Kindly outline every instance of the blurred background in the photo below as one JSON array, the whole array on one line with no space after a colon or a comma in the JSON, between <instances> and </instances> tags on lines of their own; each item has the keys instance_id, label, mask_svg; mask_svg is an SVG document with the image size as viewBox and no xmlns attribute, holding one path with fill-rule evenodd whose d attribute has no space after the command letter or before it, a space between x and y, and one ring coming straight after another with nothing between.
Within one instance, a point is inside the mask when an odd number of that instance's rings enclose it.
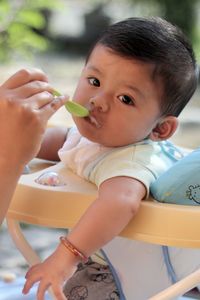
<instances>
[{"instance_id":1,"label":"blurred background","mask_svg":"<svg viewBox=\"0 0 200 300\"><path fill-rule=\"evenodd\" d=\"M0 0L0 84L18 69L26 67L35 67L40 68L47 73L50 81L60 92L72 95L84 63L84 59L91 46L104 29L110 24L128 17L137 16L160 16L177 25L181 28L192 42L198 63L200 62L200 0L100 0ZM200 146L200 97L199 88L180 117L180 126L172 140L178 145L190 148L194 148ZM15 248L6 233L4 224L0 230L0 275L9 271L17 275L24 274L24 270L27 266L24 260ZM57 243L60 232L42 229L41 236L36 235L37 228L29 227L26 232L30 237L35 248L45 257ZM66 121L71 122L70 117L65 110L63 108L51 119L59 124L61 118L66 117ZM0 300L5 300L0 295Z\"/></svg>"},{"instance_id":2,"label":"blurred background","mask_svg":"<svg viewBox=\"0 0 200 300\"><path fill-rule=\"evenodd\" d=\"M43 69L48 75L51 82L59 91L72 95L75 86L84 62L84 58L91 46L104 29L110 24L127 17L136 16L160 16L179 26L185 33L192 42L198 62L200 62L200 0L100 0L8 0L0 0L0 82L2 82L11 74L20 68L25 67L35 67ZM199 95L199 91L197 91L192 100L182 114L180 118L181 123L179 129L172 140L182 146L194 148L200 146L199 123L200 125L199 110L200 106ZM53 117L54 122L61 117L62 108L61 111Z\"/></svg>"}]
</instances>

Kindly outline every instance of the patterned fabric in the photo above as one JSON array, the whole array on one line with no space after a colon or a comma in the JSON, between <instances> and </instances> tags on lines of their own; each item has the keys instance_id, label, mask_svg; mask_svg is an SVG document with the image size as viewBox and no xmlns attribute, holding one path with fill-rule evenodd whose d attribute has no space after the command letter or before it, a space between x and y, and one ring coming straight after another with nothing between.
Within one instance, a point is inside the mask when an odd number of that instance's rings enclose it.
<instances>
[{"instance_id":1,"label":"patterned fabric","mask_svg":"<svg viewBox=\"0 0 200 300\"><path fill-rule=\"evenodd\" d=\"M109 266L101 264L94 262L90 259L88 263L84 264L80 263L76 272L67 282L64 287L64 293L68 300L120 300L119 292L116 286L115 281L111 272Z\"/></svg>"}]
</instances>

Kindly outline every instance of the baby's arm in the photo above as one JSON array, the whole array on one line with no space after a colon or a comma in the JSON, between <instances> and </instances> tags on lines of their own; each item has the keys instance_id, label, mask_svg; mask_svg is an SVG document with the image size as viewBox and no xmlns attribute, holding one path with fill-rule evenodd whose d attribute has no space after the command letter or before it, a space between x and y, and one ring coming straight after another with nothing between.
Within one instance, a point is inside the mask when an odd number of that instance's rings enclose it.
<instances>
[{"instance_id":1,"label":"baby's arm","mask_svg":"<svg viewBox=\"0 0 200 300\"><path fill-rule=\"evenodd\" d=\"M66 139L68 131L68 128L66 127L54 127L50 128L47 128L39 151L37 155L38 158L45 159L49 160L56 161L60 160L58 155L58 151L63 145Z\"/></svg>"},{"instance_id":2,"label":"baby's arm","mask_svg":"<svg viewBox=\"0 0 200 300\"><path fill-rule=\"evenodd\" d=\"M90 255L95 251L100 248L121 232L122 230L134 216L139 208L140 202L145 196L146 190L143 184L137 180L129 177L116 177L105 181L100 185L98 198L88 209L68 236L70 242L83 251L86 256Z\"/></svg>"},{"instance_id":3,"label":"baby's arm","mask_svg":"<svg viewBox=\"0 0 200 300\"><path fill-rule=\"evenodd\" d=\"M89 256L95 251L100 248L120 233L137 212L141 200L145 197L146 189L142 183L134 179L127 177L114 177L102 183L99 189L99 196L87 210L80 220L68 236L68 240L83 253L87 256ZM62 292L62 286L65 280L69 279L75 271L78 260L63 244L59 244L55 252L42 263L31 268L26 275L27 280L23 292L26 294L35 282L40 281L38 292L38 300L44 300L44 293L49 286L51 286L57 298L55 299L65 299L65 298Z\"/></svg>"}]
</instances>

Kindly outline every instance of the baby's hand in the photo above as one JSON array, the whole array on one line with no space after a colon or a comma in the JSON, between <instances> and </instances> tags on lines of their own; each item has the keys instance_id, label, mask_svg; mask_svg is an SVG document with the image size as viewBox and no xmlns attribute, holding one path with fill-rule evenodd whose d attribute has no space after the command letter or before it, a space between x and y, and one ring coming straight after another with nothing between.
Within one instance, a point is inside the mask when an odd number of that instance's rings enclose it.
<instances>
[{"instance_id":1,"label":"baby's hand","mask_svg":"<svg viewBox=\"0 0 200 300\"><path fill-rule=\"evenodd\" d=\"M61 244L60 244L54 253L50 256L42 263L32 266L29 270L25 276L26 280L22 293L27 294L31 288L36 282L40 282L37 293L37 300L44 300L45 293L50 286L57 300L67 300L63 293L63 284L73 275L76 270L76 266L78 262L77 258Z\"/></svg>"}]
</instances>

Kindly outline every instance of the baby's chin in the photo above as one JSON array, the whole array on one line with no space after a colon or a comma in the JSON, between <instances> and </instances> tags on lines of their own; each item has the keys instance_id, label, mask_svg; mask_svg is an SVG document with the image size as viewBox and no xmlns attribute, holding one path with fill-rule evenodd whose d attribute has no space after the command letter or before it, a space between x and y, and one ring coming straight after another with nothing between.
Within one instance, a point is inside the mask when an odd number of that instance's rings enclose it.
<instances>
[{"instance_id":1,"label":"baby's chin","mask_svg":"<svg viewBox=\"0 0 200 300\"><path fill-rule=\"evenodd\" d=\"M112 140L109 138L105 138L107 137L100 135L102 136L95 134L97 135L91 135L87 133L84 134L84 132L82 133L80 132L82 136L83 136L92 142L100 145L106 147L110 148L121 147L129 145L130 144L126 143L121 142L121 143L117 140Z\"/></svg>"},{"instance_id":2,"label":"baby's chin","mask_svg":"<svg viewBox=\"0 0 200 300\"><path fill-rule=\"evenodd\" d=\"M109 134L109 137L103 128L96 128L95 126L87 125L87 123L83 123L81 119L75 117L74 120L78 130L81 135L89 140L94 143L96 143L106 147L121 147L136 143L131 139L120 139L120 137L119 136L111 137Z\"/></svg>"},{"instance_id":3,"label":"baby's chin","mask_svg":"<svg viewBox=\"0 0 200 300\"><path fill-rule=\"evenodd\" d=\"M102 145L102 146L111 147L107 141L106 141L104 137L102 137L102 134L101 134L96 131L97 132L93 131L89 131L82 127L81 128L77 127L81 135L90 141L94 143Z\"/></svg>"}]
</instances>

